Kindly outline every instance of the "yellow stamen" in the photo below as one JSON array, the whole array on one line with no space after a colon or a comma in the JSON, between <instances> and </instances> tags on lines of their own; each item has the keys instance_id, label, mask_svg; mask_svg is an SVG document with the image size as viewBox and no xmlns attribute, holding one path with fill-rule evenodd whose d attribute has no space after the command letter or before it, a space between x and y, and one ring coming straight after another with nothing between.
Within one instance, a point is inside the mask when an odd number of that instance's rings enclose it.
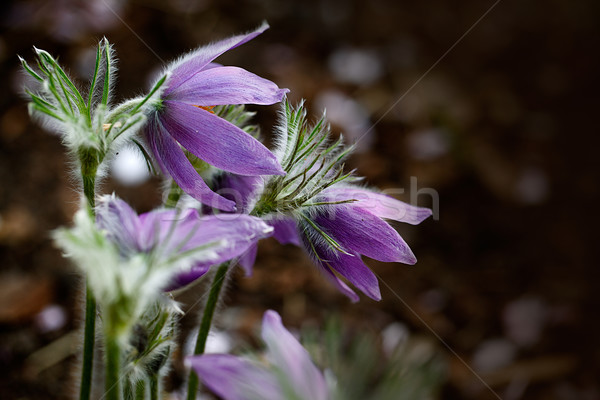
<instances>
[{"instance_id":1,"label":"yellow stamen","mask_svg":"<svg viewBox=\"0 0 600 400\"><path fill-rule=\"evenodd\" d=\"M215 112L211 110L216 106L204 106L194 105L194 106L205 110L211 112L209 113L215 114Z\"/></svg>"},{"instance_id":2,"label":"yellow stamen","mask_svg":"<svg viewBox=\"0 0 600 400\"><path fill-rule=\"evenodd\" d=\"M114 124L110 124L107 123L103 124L103 129L104 131L108 131L111 127ZM119 121L117 121L114 125L115 128L118 128L122 126L122 123Z\"/></svg>"}]
</instances>

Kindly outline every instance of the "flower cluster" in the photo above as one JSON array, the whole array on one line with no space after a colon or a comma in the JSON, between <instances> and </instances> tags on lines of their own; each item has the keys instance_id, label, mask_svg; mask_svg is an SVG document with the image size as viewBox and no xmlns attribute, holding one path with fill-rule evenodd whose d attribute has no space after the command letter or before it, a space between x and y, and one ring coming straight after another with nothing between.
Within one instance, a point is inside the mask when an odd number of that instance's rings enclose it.
<instances>
[{"instance_id":1,"label":"flower cluster","mask_svg":"<svg viewBox=\"0 0 600 400\"><path fill-rule=\"evenodd\" d=\"M353 301L360 299L346 281L372 299L381 300L377 275L362 261L362 256L386 262L416 263L416 258L405 241L387 222L391 220L417 225L431 215L431 210L410 205L363 186L354 171L346 172L343 164L354 148L345 144L342 136L333 140L325 115L310 127L303 102L294 109L285 98L288 90L241 68L217 64L214 59L260 35L269 27L265 23L255 30L201 47L168 64L147 94L113 106L111 102L116 62L111 45L104 38L98 45L95 68L88 91L84 94L50 54L36 48L37 70L21 59L24 69L32 78L29 109L32 116L59 133L77 167L76 176L82 187L83 202L71 228L61 228L53 234L58 245L85 274L87 286L84 349L80 399L89 400L92 384L96 313L101 317L104 346L105 399L158 398L161 391L161 380L173 355L181 309L173 297L180 291L201 286L189 285L206 275L215 277L199 300L206 298L194 353L202 354L225 277L237 262L251 275L259 240L269 237L302 247L330 282ZM278 314L270 310L263 318L263 338L268 348L268 365L225 355L207 355L188 358L190 364L206 385L224 399L331 399L331 386L298 341L283 326ZM125 144L134 144L142 152L150 168L161 172L165 182L164 204L141 215L115 195L98 196L99 183L111 157ZM254 113L246 111L245 104L268 105L283 102L272 152L259 140L257 127L248 124ZM187 399L196 398L198 377L189 376Z\"/></svg>"},{"instance_id":2,"label":"flower cluster","mask_svg":"<svg viewBox=\"0 0 600 400\"><path fill-rule=\"evenodd\" d=\"M353 301L359 301L358 295L338 277L343 277L372 299L381 300L377 276L361 261L361 255L381 261L416 264L416 257L403 239L386 221L391 220L417 225L433 214L430 209L413 206L359 185L361 179L351 173L343 173L343 162L352 149L343 145L342 138L331 142L329 129L323 116L314 126L309 127L306 121L306 113L301 103L295 110L285 101L282 113L282 121L277 132L277 146L274 152L287 174L283 176L249 177L224 174L215 181L219 189L225 193L233 193L239 209L247 214L259 216L274 228L273 237L283 244L292 244L303 247L328 280ZM240 260L241 265L250 276L256 253L256 244Z\"/></svg>"}]
</instances>

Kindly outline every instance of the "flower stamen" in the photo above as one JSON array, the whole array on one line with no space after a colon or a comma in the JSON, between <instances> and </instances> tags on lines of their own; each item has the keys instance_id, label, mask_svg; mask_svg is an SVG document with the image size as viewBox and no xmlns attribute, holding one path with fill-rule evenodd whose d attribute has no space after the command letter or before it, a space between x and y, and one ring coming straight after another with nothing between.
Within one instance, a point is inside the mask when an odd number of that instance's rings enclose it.
<instances>
[{"instance_id":1,"label":"flower stamen","mask_svg":"<svg viewBox=\"0 0 600 400\"><path fill-rule=\"evenodd\" d=\"M204 106L194 105L195 107L203 109L213 114L215 114L214 110L213 112L214 105L212 106Z\"/></svg>"}]
</instances>

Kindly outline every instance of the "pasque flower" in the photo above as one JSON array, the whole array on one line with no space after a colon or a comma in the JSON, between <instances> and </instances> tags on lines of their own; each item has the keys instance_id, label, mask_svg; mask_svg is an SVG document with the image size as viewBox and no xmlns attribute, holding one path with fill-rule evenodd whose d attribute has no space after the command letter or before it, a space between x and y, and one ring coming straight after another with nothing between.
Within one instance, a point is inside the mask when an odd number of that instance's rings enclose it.
<instances>
[{"instance_id":1,"label":"pasque flower","mask_svg":"<svg viewBox=\"0 0 600 400\"><path fill-rule=\"evenodd\" d=\"M256 361L225 354L212 354L188 357L187 360L198 376L212 391L225 400L302 400L306 399L317 400L326 400L330 397L327 383L323 374L313 363L307 351L289 331L283 326L280 315L270 309L263 315L262 330L262 338L267 346L267 356L268 364L263 364Z\"/></svg>"},{"instance_id":2,"label":"pasque flower","mask_svg":"<svg viewBox=\"0 0 600 400\"><path fill-rule=\"evenodd\" d=\"M124 258L129 258L136 254L145 254L151 263L166 267L171 271L172 281L168 288L184 285L204 274L210 265L217 264L236 257L243 253L258 240L270 235L273 229L258 218L247 215L232 214L200 216L195 208L183 211L172 209L160 209L139 215L125 202L112 196L103 196L97 208L97 225L105 234L108 240L115 244Z\"/></svg>"},{"instance_id":3,"label":"pasque flower","mask_svg":"<svg viewBox=\"0 0 600 400\"><path fill-rule=\"evenodd\" d=\"M277 146L275 153L287 172L287 176L249 177L224 174L215 180L214 185L236 202L240 211L261 217L268 224L274 228L273 237L283 244L294 244L304 248L323 273L336 287L353 301L358 301L358 295L339 278L343 277L368 296L376 300L381 298L378 281L375 275L362 261L361 255L381 261L414 264L416 259L410 248L399 234L388 224L387 219L417 225L432 214L430 209L413 206L356 184L361 180L350 173L344 174L342 161L353 149L344 146L341 139L332 143L328 141L329 129L324 118L309 128L306 123L303 106L293 109L286 103L283 108L284 120L278 131ZM257 245L252 245L239 260L247 275L251 274L255 259Z\"/></svg>"},{"instance_id":4,"label":"pasque flower","mask_svg":"<svg viewBox=\"0 0 600 400\"><path fill-rule=\"evenodd\" d=\"M158 101L149 113L146 134L147 141L161 169L172 177L183 190L204 204L227 211L232 211L235 207L234 203L214 193L200 177L188 159L182 147L205 162L220 169L242 175L264 175L285 174L275 156L257 140L233 124L211 113L212 106L231 104L255 104L266 105L280 102L288 90L278 88L277 84L237 67L222 66L211 62L218 56L254 38L269 27L266 23L253 32L229 38L200 48L184 56L166 68L167 77Z\"/></svg>"},{"instance_id":5,"label":"pasque flower","mask_svg":"<svg viewBox=\"0 0 600 400\"><path fill-rule=\"evenodd\" d=\"M311 201L315 206L302 208L286 215L274 214L263 216L264 221L274 229L272 236L282 244L292 244L303 247L328 280L353 301L359 301L358 295L338 277L343 277L365 294L376 301L381 299L380 291L377 277L361 259L361 255L385 262L398 262L411 265L416 263L416 258L407 243L387 221L391 220L416 225L432 215L431 209L411 205L375 191L352 184L336 184L324 190ZM257 242L240 257L240 263L247 275L251 274L256 254ZM240 187L239 193L249 193L245 188L248 184L248 178L235 180L229 179L233 189Z\"/></svg>"},{"instance_id":6,"label":"pasque flower","mask_svg":"<svg viewBox=\"0 0 600 400\"><path fill-rule=\"evenodd\" d=\"M361 259L361 255L385 262L398 262L412 265L416 263L416 257L401 236L385 220L392 220L417 225L432 214L430 209L413 206L376 192L350 185L335 185L322 192L315 201L330 204L301 213L295 220L288 222L288 235L293 235L292 223L296 224L301 241L309 254L325 275L340 291L354 301L358 301L358 295L336 276L339 274L372 299L380 300L381 296L377 278ZM276 238L282 235L274 234Z\"/></svg>"}]
</instances>

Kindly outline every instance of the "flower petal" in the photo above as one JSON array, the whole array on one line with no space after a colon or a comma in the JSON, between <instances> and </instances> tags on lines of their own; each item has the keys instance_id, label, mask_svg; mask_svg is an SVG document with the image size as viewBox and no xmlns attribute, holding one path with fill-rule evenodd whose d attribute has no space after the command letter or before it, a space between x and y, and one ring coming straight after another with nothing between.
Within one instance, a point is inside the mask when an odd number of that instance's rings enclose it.
<instances>
[{"instance_id":1,"label":"flower petal","mask_svg":"<svg viewBox=\"0 0 600 400\"><path fill-rule=\"evenodd\" d=\"M411 249L396 231L382 219L361 208L350 205L339 205L330 208L329 212L318 215L314 220L319 225L327 231L342 247L378 260L386 262L400 262L413 265L417 261Z\"/></svg>"},{"instance_id":2,"label":"flower petal","mask_svg":"<svg viewBox=\"0 0 600 400\"><path fill-rule=\"evenodd\" d=\"M336 271L356 287L369 297L377 301L381 300L381 295L378 280L374 273L363 262L359 254L347 255L340 253L336 256L339 256L326 263L329 267Z\"/></svg>"},{"instance_id":3,"label":"flower petal","mask_svg":"<svg viewBox=\"0 0 600 400\"><path fill-rule=\"evenodd\" d=\"M284 219L277 219L265 221L274 228L273 236L279 243L284 244L293 244L299 246L301 245L301 243L296 224L294 220L290 218Z\"/></svg>"},{"instance_id":4,"label":"flower petal","mask_svg":"<svg viewBox=\"0 0 600 400\"><path fill-rule=\"evenodd\" d=\"M198 222L200 217L197 211L193 209L188 209L184 211L173 209L157 209L139 216L140 225L141 229L139 235L140 248L144 251L148 251L160 245L163 254L168 254L174 251L187 237L190 231L194 229Z\"/></svg>"},{"instance_id":5,"label":"flower petal","mask_svg":"<svg viewBox=\"0 0 600 400\"><path fill-rule=\"evenodd\" d=\"M184 191L202 203L225 211L235 211L235 203L218 195L211 190L197 173L179 146L169 135L156 116L155 121L149 121L147 132L147 136L152 150L162 170L167 171L171 176Z\"/></svg>"},{"instance_id":6,"label":"flower petal","mask_svg":"<svg viewBox=\"0 0 600 400\"><path fill-rule=\"evenodd\" d=\"M168 290L180 288L192 282L205 274L210 266L219 264L242 255L254 245L259 240L272 234L273 228L264 223L260 218L238 214L221 214L202 217L196 229L188 235L188 242L180 246L180 252L185 252L195 247L212 243L220 243L212 249L217 255L208 262L195 264L191 269L182 271L175 276Z\"/></svg>"},{"instance_id":7,"label":"flower petal","mask_svg":"<svg viewBox=\"0 0 600 400\"><path fill-rule=\"evenodd\" d=\"M201 262L195 264L188 270L182 271L178 273L173 277L168 285L164 288L164 292L168 292L182 288L195 281L199 279L207 273L210 269L210 267L214 264Z\"/></svg>"},{"instance_id":8,"label":"flower petal","mask_svg":"<svg viewBox=\"0 0 600 400\"><path fill-rule=\"evenodd\" d=\"M332 186L322 193L331 201L341 201L355 198L357 201L352 205L364 209L381 218L390 219L415 225L420 223L427 218L432 215L432 210L427 208L419 207L408 204L383 194L357 187Z\"/></svg>"},{"instance_id":9,"label":"flower petal","mask_svg":"<svg viewBox=\"0 0 600 400\"><path fill-rule=\"evenodd\" d=\"M246 252L240 256L239 263L245 272L246 277L252 276L253 268L256 259L258 246L255 242Z\"/></svg>"},{"instance_id":10,"label":"flower petal","mask_svg":"<svg viewBox=\"0 0 600 400\"><path fill-rule=\"evenodd\" d=\"M265 31L269 27L267 23L263 23L259 28L249 33L235 36L201 47L196 50L189 53L167 67L167 71L171 71L171 75L167 83L167 88L164 94L168 95L197 73L204 69L207 64L225 52L249 41Z\"/></svg>"},{"instance_id":11,"label":"flower petal","mask_svg":"<svg viewBox=\"0 0 600 400\"><path fill-rule=\"evenodd\" d=\"M275 311L269 310L264 313L262 328L262 337L268 348L269 356L282 373L283 377L290 382L293 389L298 398L304 399L327 400L327 385L322 374L313 363L307 351L298 341L283 325L280 316Z\"/></svg>"},{"instance_id":12,"label":"flower petal","mask_svg":"<svg viewBox=\"0 0 600 400\"><path fill-rule=\"evenodd\" d=\"M274 375L258 364L230 355L208 354L206 355L187 357L185 362L189 363L200 379L210 390L225 400L280 400L284 398L282 389Z\"/></svg>"},{"instance_id":13,"label":"flower petal","mask_svg":"<svg viewBox=\"0 0 600 400\"><path fill-rule=\"evenodd\" d=\"M235 202L238 210L242 213L248 213L252 210L248 209L259 193L257 193L263 186L263 178L259 176L246 176L228 173L221 174L223 175L218 176L215 183L216 191L224 197Z\"/></svg>"},{"instance_id":14,"label":"flower petal","mask_svg":"<svg viewBox=\"0 0 600 400\"><path fill-rule=\"evenodd\" d=\"M218 168L242 175L281 175L285 174L274 155L260 142L239 128L225 120L207 111L191 105L174 101L164 101L166 112L162 121L166 130L184 147L201 159Z\"/></svg>"},{"instance_id":15,"label":"flower petal","mask_svg":"<svg viewBox=\"0 0 600 400\"><path fill-rule=\"evenodd\" d=\"M133 253L142 250L139 243L140 225L137 213L124 201L113 196L101 196L96 209L96 222L99 228L105 230L107 237L113 242L119 244L119 248L126 253Z\"/></svg>"},{"instance_id":16,"label":"flower petal","mask_svg":"<svg viewBox=\"0 0 600 400\"><path fill-rule=\"evenodd\" d=\"M168 100L175 100L198 106L210 106L232 104L255 104L268 105L280 102L289 89L281 89L274 83L238 67L213 67L199 72L180 86L168 96Z\"/></svg>"},{"instance_id":17,"label":"flower petal","mask_svg":"<svg viewBox=\"0 0 600 400\"><path fill-rule=\"evenodd\" d=\"M324 274L327 279L341 292L346 296L354 303L358 302L360 299L358 295L350 288L332 271L331 267L320 262L316 260L316 263Z\"/></svg>"},{"instance_id":18,"label":"flower petal","mask_svg":"<svg viewBox=\"0 0 600 400\"><path fill-rule=\"evenodd\" d=\"M305 234L302 234L302 239L305 249L324 275L326 279L330 281L337 289L349 298L354 303L359 302L359 296L342 281L333 271L330 265L329 266L327 257L329 257L328 253L320 248L318 243L313 243L309 237ZM316 250L317 254L314 254Z\"/></svg>"}]
</instances>

